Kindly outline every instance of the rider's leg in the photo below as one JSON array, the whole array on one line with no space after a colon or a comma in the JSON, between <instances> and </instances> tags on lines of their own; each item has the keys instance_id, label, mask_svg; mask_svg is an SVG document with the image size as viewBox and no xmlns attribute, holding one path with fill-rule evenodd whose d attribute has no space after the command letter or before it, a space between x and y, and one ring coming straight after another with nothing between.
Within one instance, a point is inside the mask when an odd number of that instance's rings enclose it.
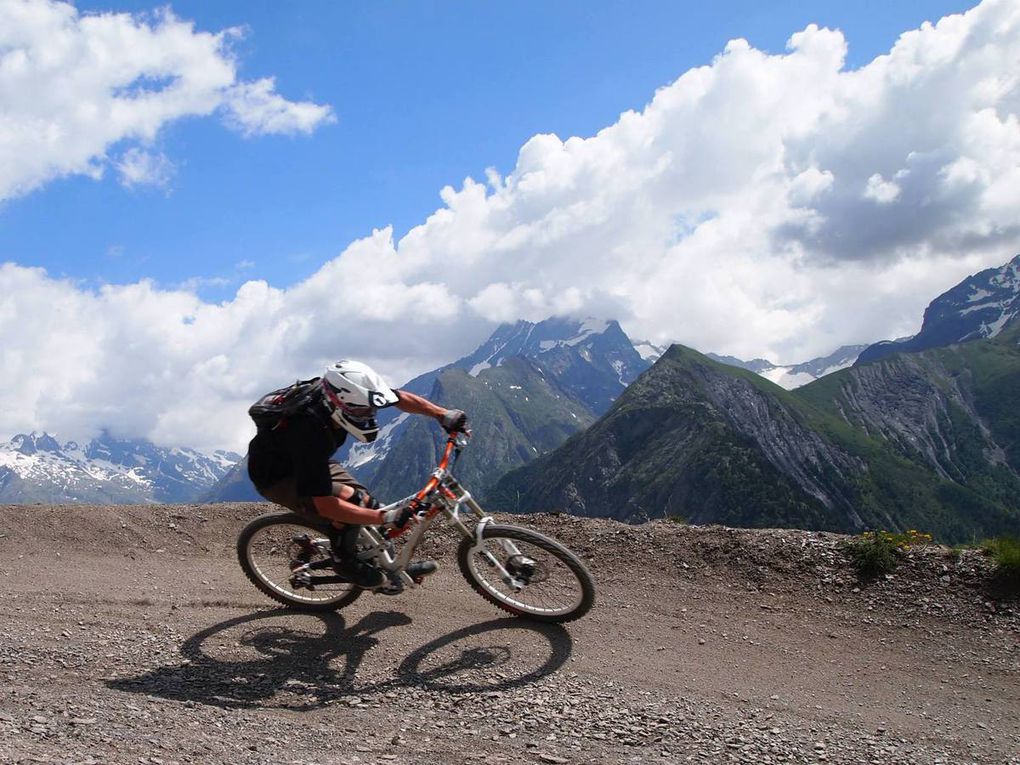
<instances>
[{"instance_id":1,"label":"rider's leg","mask_svg":"<svg viewBox=\"0 0 1020 765\"><path fill-rule=\"evenodd\" d=\"M287 477L268 487L256 486L257 491L266 499L299 514L310 515L329 523L339 530L345 527L344 523L325 518L316 511L313 504L298 494L296 482L293 477ZM330 462L330 471L332 482L332 495L342 499L349 500L357 489L367 493L367 489L338 464Z\"/></svg>"},{"instance_id":2,"label":"rider's leg","mask_svg":"<svg viewBox=\"0 0 1020 765\"><path fill-rule=\"evenodd\" d=\"M356 557L356 546L360 527L353 524L345 525L334 521L333 525L342 531L333 541L334 549L341 562L342 572L360 585L366 587L375 587L384 581L384 573L371 564L358 561ZM338 498L348 500L359 490L366 498L371 496L367 488L336 462L330 461L329 466L332 482L332 494ZM411 577L419 581L438 570L438 564L433 561L412 561L405 570Z\"/></svg>"},{"instance_id":3,"label":"rider's leg","mask_svg":"<svg viewBox=\"0 0 1020 765\"><path fill-rule=\"evenodd\" d=\"M344 500L350 500L356 491L360 491L367 497L371 496L367 488L348 472L337 462L330 461L329 468L332 484L332 495Z\"/></svg>"},{"instance_id":4,"label":"rider's leg","mask_svg":"<svg viewBox=\"0 0 1020 765\"><path fill-rule=\"evenodd\" d=\"M297 493L296 484L293 478L286 478L268 487L262 487L256 486L257 491L266 499L274 503L282 506L294 512L305 514L306 510Z\"/></svg>"},{"instance_id":5,"label":"rider's leg","mask_svg":"<svg viewBox=\"0 0 1020 765\"><path fill-rule=\"evenodd\" d=\"M384 573L370 564L358 561L356 557L356 546L360 527L353 524L342 524L334 522L334 526L341 530L334 540L334 550L339 557L344 574L348 576L357 584L364 587L376 587L384 582ZM358 491L362 492L365 496L369 496L368 490L338 463L331 461L329 466L332 483L332 495L348 501Z\"/></svg>"},{"instance_id":6,"label":"rider's leg","mask_svg":"<svg viewBox=\"0 0 1020 765\"><path fill-rule=\"evenodd\" d=\"M373 587L383 583L383 573L370 565L358 563L355 554L355 548L359 527L331 521L314 512L314 507L298 495L296 484L294 478L286 478L269 487L256 487L263 497L292 511L319 521L328 529L333 548L341 563L342 573L360 586ZM348 498L353 495L355 488L364 488L338 464L331 463L330 469L333 480L333 495L342 498Z\"/></svg>"},{"instance_id":7,"label":"rider's leg","mask_svg":"<svg viewBox=\"0 0 1020 765\"><path fill-rule=\"evenodd\" d=\"M368 489L337 463L330 461L330 471L333 483L333 495L348 500L356 491L360 491L367 497L371 496ZM339 540L339 554L342 561L356 561L356 547L359 526L348 525ZM428 560L410 562L406 568L406 573L418 581L438 570L438 563ZM383 573L369 564L361 564L348 573L352 575L366 580Z\"/></svg>"}]
</instances>

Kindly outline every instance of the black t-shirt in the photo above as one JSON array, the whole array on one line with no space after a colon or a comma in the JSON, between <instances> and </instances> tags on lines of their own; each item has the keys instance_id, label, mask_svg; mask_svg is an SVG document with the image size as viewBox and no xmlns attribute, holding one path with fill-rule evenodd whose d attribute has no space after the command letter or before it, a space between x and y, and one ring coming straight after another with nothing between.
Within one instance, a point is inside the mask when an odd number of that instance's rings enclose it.
<instances>
[{"instance_id":1,"label":"black t-shirt","mask_svg":"<svg viewBox=\"0 0 1020 765\"><path fill-rule=\"evenodd\" d=\"M329 466L330 459L346 438L346 431L332 427L328 418L314 413L292 415L276 429L259 431L249 444L248 463L249 475L257 488L268 488L283 479L294 477L298 495L306 497L327 496L332 495L332 482Z\"/></svg>"}]
</instances>

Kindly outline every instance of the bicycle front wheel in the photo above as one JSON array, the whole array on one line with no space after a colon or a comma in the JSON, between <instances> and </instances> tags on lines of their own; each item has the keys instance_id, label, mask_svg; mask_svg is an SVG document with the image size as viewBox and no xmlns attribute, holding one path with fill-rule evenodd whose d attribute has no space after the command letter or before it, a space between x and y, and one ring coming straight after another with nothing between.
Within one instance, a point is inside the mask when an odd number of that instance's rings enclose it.
<instances>
[{"instance_id":1,"label":"bicycle front wheel","mask_svg":"<svg viewBox=\"0 0 1020 765\"><path fill-rule=\"evenodd\" d=\"M593 578L581 560L562 544L537 532L520 527L490 524L483 529L481 546L476 549L474 539L463 539L458 550L458 563L463 576L478 594L501 609L515 615L539 621L561 623L579 619L590 610L594 602L595 590Z\"/></svg>"}]
</instances>

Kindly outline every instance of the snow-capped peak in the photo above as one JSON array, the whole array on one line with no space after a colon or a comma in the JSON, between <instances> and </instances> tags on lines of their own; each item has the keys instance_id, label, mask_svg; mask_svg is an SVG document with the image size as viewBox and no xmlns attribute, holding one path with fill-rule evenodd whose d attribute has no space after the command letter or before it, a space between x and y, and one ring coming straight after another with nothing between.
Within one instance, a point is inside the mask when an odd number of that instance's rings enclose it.
<instances>
[{"instance_id":1,"label":"snow-capped peak","mask_svg":"<svg viewBox=\"0 0 1020 765\"><path fill-rule=\"evenodd\" d=\"M925 310L921 330L909 340L878 343L868 348L861 354L858 363L870 361L899 352L911 352L973 340L996 337L1008 326L1020 320L1020 254L1001 267L984 270L969 277L933 300Z\"/></svg>"},{"instance_id":2,"label":"snow-capped peak","mask_svg":"<svg viewBox=\"0 0 1020 765\"><path fill-rule=\"evenodd\" d=\"M0 444L0 502L72 502L131 503L157 501L177 502L194 500L241 458L230 452L221 451L206 455L191 449L158 447L145 440L121 440L104 433L83 446L71 440L61 444L51 434L17 434L8 442Z\"/></svg>"},{"instance_id":3,"label":"snow-capped peak","mask_svg":"<svg viewBox=\"0 0 1020 765\"><path fill-rule=\"evenodd\" d=\"M826 375L852 365L859 355L867 346L863 345L842 346L829 355L801 363L784 365L774 363L764 359L755 359L751 361L744 361L728 356L721 356L710 353L705 355L721 363L749 370L788 390L802 386Z\"/></svg>"},{"instance_id":4,"label":"snow-capped peak","mask_svg":"<svg viewBox=\"0 0 1020 765\"><path fill-rule=\"evenodd\" d=\"M583 348L601 338L606 338L618 332L624 343L630 345L618 324L613 320L590 318L579 320L557 317L552 317L537 323L523 321L502 325L472 354L454 363L453 366L466 369L471 376L476 376L486 369L498 366L506 359L515 356L538 358L544 354L559 348Z\"/></svg>"}]
</instances>

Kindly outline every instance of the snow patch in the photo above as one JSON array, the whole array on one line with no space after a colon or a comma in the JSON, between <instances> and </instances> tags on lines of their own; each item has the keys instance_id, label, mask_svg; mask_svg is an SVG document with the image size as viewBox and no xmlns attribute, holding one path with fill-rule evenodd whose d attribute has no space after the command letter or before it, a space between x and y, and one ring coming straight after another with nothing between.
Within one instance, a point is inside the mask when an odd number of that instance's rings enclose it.
<instances>
[{"instance_id":1,"label":"snow patch","mask_svg":"<svg viewBox=\"0 0 1020 765\"><path fill-rule=\"evenodd\" d=\"M624 378L624 370L625 366L622 360L615 360L611 362L611 365L617 374L620 384L626 386L627 384Z\"/></svg>"},{"instance_id":2,"label":"snow patch","mask_svg":"<svg viewBox=\"0 0 1020 765\"><path fill-rule=\"evenodd\" d=\"M605 320L601 320L589 317L581 322L580 332L583 334L603 334L609 327L609 322Z\"/></svg>"},{"instance_id":3,"label":"snow patch","mask_svg":"<svg viewBox=\"0 0 1020 765\"><path fill-rule=\"evenodd\" d=\"M1016 312L1009 312L1003 311L999 318L993 322L982 325L982 332L985 337L993 338L997 336L1008 322L1016 316Z\"/></svg>"},{"instance_id":4,"label":"snow patch","mask_svg":"<svg viewBox=\"0 0 1020 765\"><path fill-rule=\"evenodd\" d=\"M376 441L369 443L358 443L352 446L343 464L348 468L355 468L377 459L381 460L385 457L392 445L392 440L395 430L411 416L405 412L396 417L392 422L381 428Z\"/></svg>"},{"instance_id":5,"label":"snow patch","mask_svg":"<svg viewBox=\"0 0 1020 765\"><path fill-rule=\"evenodd\" d=\"M960 315L965 315L977 311L998 308L1001 310L1003 307L1003 302L998 302L985 303L974 305L959 311Z\"/></svg>"},{"instance_id":6,"label":"snow patch","mask_svg":"<svg viewBox=\"0 0 1020 765\"><path fill-rule=\"evenodd\" d=\"M656 361L666 351L663 347L655 345L647 341L640 341L634 344L634 349L643 360L650 362Z\"/></svg>"},{"instance_id":7,"label":"snow patch","mask_svg":"<svg viewBox=\"0 0 1020 765\"><path fill-rule=\"evenodd\" d=\"M468 374L473 377L477 377L480 372L491 367L490 361L492 357L489 357L489 359L478 363L471 367Z\"/></svg>"},{"instance_id":8,"label":"snow patch","mask_svg":"<svg viewBox=\"0 0 1020 765\"><path fill-rule=\"evenodd\" d=\"M777 367L764 370L759 375L782 387L789 390L799 387L813 381L818 378L808 373L792 373L788 367Z\"/></svg>"}]
</instances>

